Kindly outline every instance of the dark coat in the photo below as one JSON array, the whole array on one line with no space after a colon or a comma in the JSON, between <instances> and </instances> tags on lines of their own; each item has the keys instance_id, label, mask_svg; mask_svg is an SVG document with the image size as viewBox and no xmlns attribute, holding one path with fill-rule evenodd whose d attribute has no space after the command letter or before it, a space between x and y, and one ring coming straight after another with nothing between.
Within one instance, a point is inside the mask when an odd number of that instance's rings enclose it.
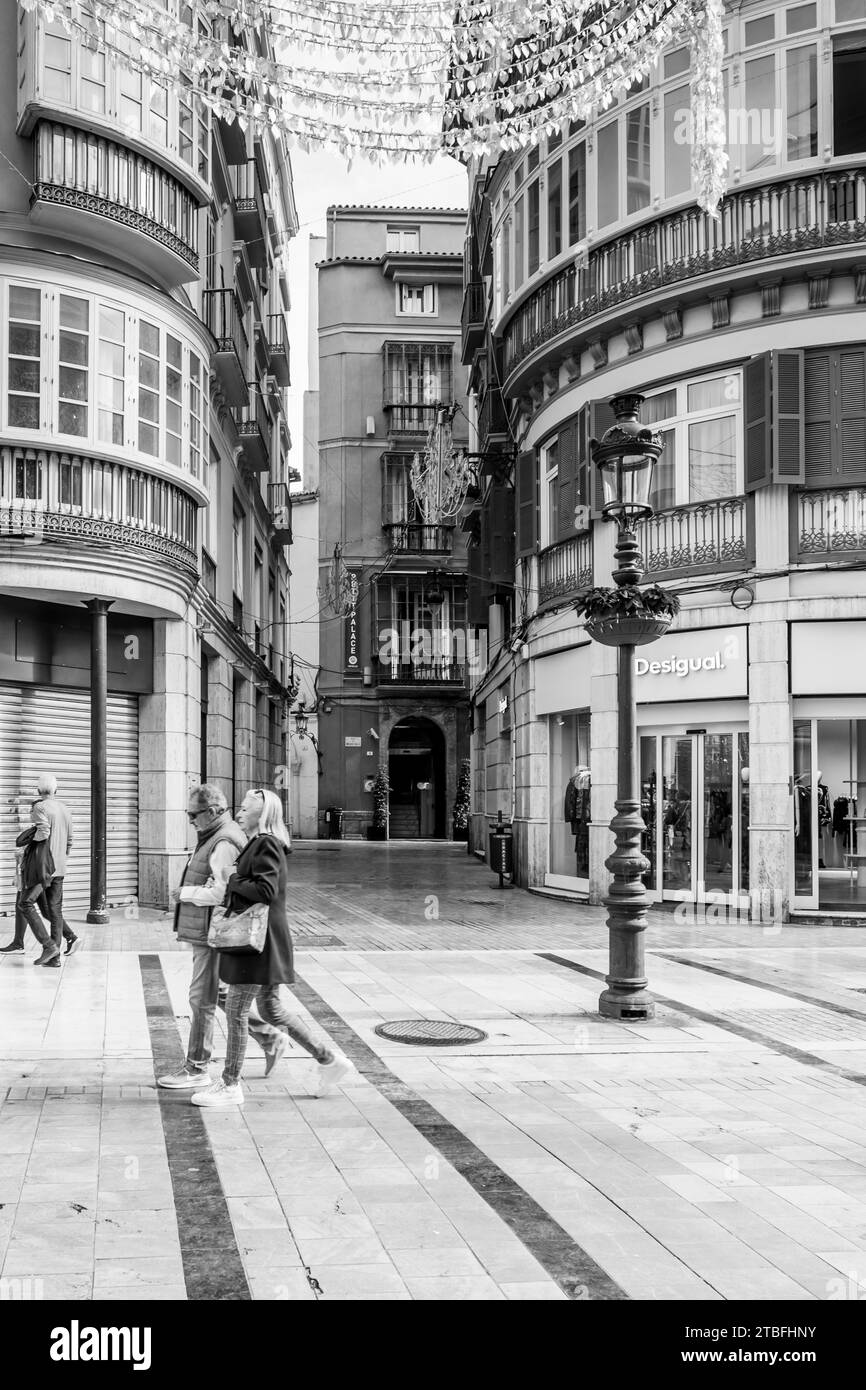
<instances>
[{"instance_id":1,"label":"dark coat","mask_svg":"<svg viewBox=\"0 0 866 1390\"><path fill-rule=\"evenodd\" d=\"M252 838L239 855L234 873L229 880L225 906L233 913L242 911L252 903L269 903L268 929L263 951L256 955L238 955L220 954L220 977L227 983L244 983L266 985L294 983L293 948L287 920L286 899L288 880L287 848L272 835L257 835Z\"/></svg>"}]
</instances>

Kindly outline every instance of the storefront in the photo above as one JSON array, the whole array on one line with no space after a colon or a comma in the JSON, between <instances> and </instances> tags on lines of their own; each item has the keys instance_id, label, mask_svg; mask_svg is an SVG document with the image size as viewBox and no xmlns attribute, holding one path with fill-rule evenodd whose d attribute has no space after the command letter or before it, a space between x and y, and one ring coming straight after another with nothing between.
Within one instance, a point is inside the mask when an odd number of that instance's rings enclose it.
<instances>
[{"instance_id":1,"label":"storefront","mask_svg":"<svg viewBox=\"0 0 866 1390\"><path fill-rule=\"evenodd\" d=\"M549 767L548 852L545 886L585 893L589 887L589 826L591 822L590 699L591 647L587 644L538 659L535 664L536 698L536 716L546 719Z\"/></svg>"}]
</instances>

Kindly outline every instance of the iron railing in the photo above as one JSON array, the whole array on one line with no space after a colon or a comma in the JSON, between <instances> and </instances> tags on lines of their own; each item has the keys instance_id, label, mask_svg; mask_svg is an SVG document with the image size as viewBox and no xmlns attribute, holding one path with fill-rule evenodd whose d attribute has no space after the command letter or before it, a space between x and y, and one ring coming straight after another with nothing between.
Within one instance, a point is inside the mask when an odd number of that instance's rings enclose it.
<instances>
[{"instance_id":1,"label":"iron railing","mask_svg":"<svg viewBox=\"0 0 866 1390\"><path fill-rule=\"evenodd\" d=\"M431 405L394 404L385 407L388 414L388 436L405 435L417 435L425 438L436 419L439 407Z\"/></svg>"},{"instance_id":2,"label":"iron railing","mask_svg":"<svg viewBox=\"0 0 866 1390\"><path fill-rule=\"evenodd\" d=\"M745 496L689 504L661 511L636 526L636 533L648 577L662 578L675 574L681 576L735 570L754 559L753 510Z\"/></svg>"},{"instance_id":3,"label":"iron railing","mask_svg":"<svg viewBox=\"0 0 866 1390\"><path fill-rule=\"evenodd\" d=\"M851 487L792 492L790 496L791 518L791 559L793 563L818 559L837 558L843 555L866 555L866 487Z\"/></svg>"},{"instance_id":4,"label":"iron railing","mask_svg":"<svg viewBox=\"0 0 866 1390\"><path fill-rule=\"evenodd\" d=\"M406 685L429 684L465 685L467 668L463 665L447 661L440 661L423 664L414 662L400 663L379 662L378 679L380 684L401 684Z\"/></svg>"},{"instance_id":5,"label":"iron railing","mask_svg":"<svg viewBox=\"0 0 866 1390\"><path fill-rule=\"evenodd\" d=\"M248 341L243 312L237 295L232 288L207 289L203 293L203 319L216 341L218 353L233 352L241 366L246 369L248 353Z\"/></svg>"},{"instance_id":6,"label":"iron railing","mask_svg":"<svg viewBox=\"0 0 866 1390\"><path fill-rule=\"evenodd\" d=\"M570 537L547 548L539 553L539 604L547 603L557 599L569 597L593 585L593 546L591 533Z\"/></svg>"},{"instance_id":7,"label":"iron railing","mask_svg":"<svg viewBox=\"0 0 866 1390\"><path fill-rule=\"evenodd\" d=\"M396 552L427 553L451 553L454 524L435 524L396 522L386 523L385 529L388 533L390 549Z\"/></svg>"}]
</instances>

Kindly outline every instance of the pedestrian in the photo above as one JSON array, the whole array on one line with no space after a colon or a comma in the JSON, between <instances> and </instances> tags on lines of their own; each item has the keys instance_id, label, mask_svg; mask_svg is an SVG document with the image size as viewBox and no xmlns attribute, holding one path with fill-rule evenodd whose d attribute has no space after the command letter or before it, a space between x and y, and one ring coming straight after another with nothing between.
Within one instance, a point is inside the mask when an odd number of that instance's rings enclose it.
<instances>
[{"instance_id":1,"label":"pedestrian","mask_svg":"<svg viewBox=\"0 0 866 1390\"><path fill-rule=\"evenodd\" d=\"M38 896L38 908L49 924L52 942L56 948L56 959L40 960L35 963L58 966L62 939L66 941L66 955L72 955L82 944L80 937L72 931L63 914L63 894L68 855L73 846L73 821L71 812L64 802L57 797L57 779L52 773L39 775L37 783L37 798L30 806L30 820L35 829L34 841L48 843L53 864L53 873ZM24 950L24 935L27 922L33 925L33 918L20 911L16 902L16 921L14 938L10 944L0 949L4 954Z\"/></svg>"},{"instance_id":2,"label":"pedestrian","mask_svg":"<svg viewBox=\"0 0 866 1390\"><path fill-rule=\"evenodd\" d=\"M261 954L220 954L219 974L228 985L226 1012L228 1030L226 1060L221 1079L208 1089L191 1096L193 1105L226 1108L244 1104L240 1078L246 1050L247 1020L254 1000L262 1017L280 1026L317 1061L316 1094L325 1096L354 1069L352 1063L327 1041L319 1041L304 1019L287 1011L279 996L280 986L294 983L293 948L287 919L288 855L290 843L278 797L271 790L249 790L238 813L238 822L249 838L227 883L225 906L231 914L242 912L255 902L269 905L266 939Z\"/></svg>"},{"instance_id":3,"label":"pedestrian","mask_svg":"<svg viewBox=\"0 0 866 1390\"><path fill-rule=\"evenodd\" d=\"M197 843L184 872L179 889L175 891L174 929L179 940L192 944L193 966L189 994L191 1025L185 1062L179 1071L158 1077L158 1085L171 1089L191 1089L207 1087L212 1083L208 1070L212 1054L215 1013L218 1004L225 1007L219 984L219 955L207 945L207 935L213 906L223 903L226 882L246 841L246 836L231 817L225 796L217 786L205 783L193 789L189 794L187 816L197 833ZM270 1024L251 1019L248 1028L266 1054L266 1076L288 1045L284 1033Z\"/></svg>"},{"instance_id":4,"label":"pedestrian","mask_svg":"<svg viewBox=\"0 0 866 1390\"><path fill-rule=\"evenodd\" d=\"M34 965L60 967L60 952L44 922L37 904L41 901L54 873L54 864L48 838L37 839L36 825L31 825L17 838L16 845L24 850L17 867L16 928L19 921L30 926L33 933L42 948L41 954ZM21 931L23 940L24 926Z\"/></svg>"}]
</instances>

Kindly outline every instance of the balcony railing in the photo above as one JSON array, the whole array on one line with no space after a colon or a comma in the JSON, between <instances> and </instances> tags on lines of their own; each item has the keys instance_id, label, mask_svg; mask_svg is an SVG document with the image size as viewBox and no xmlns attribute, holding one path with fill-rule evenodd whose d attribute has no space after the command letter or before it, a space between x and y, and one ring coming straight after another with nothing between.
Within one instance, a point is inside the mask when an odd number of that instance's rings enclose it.
<instances>
[{"instance_id":1,"label":"balcony railing","mask_svg":"<svg viewBox=\"0 0 866 1390\"><path fill-rule=\"evenodd\" d=\"M848 556L861 557L866 556L866 487L850 487L790 493L791 521L791 559L794 563Z\"/></svg>"},{"instance_id":2,"label":"balcony railing","mask_svg":"<svg viewBox=\"0 0 866 1390\"><path fill-rule=\"evenodd\" d=\"M287 326L285 317L281 312L268 315L267 334L269 353L269 369L281 388L290 386L290 350Z\"/></svg>"},{"instance_id":3,"label":"balcony railing","mask_svg":"<svg viewBox=\"0 0 866 1390\"><path fill-rule=\"evenodd\" d=\"M270 468L271 436L272 427L270 416L261 391L257 385L249 383L249 405L232 411L242 448L243 463L253 472L264 472Z\"/></svg>"},{"instance_id":4,"label":"balcony railing","mask_svg":"<svg viewBox=\"0 0 866 1390\"><path fill-rule=\"evenodd\" d=\"M478 412L478 433L482 449L489 438L508 435L508 418L500 389L490 384L486 390Z\"/></svg>"},{"instance_id":5,"label":"balcony railing","mask_svg":"<svg viewBox=\"0 0 866 1390\"><path fill-rule=\"evenodd\" d=\"M736 570L753 561L754 553L753 510L746 497L732 497L662 510L636 527L638 543L645 562L647 576L660 577L692 575Z\"/></svg>"},{"instance_id":6,"label":"balcony railing","mask_svg":"<svg viewBox=\"0 0 866 1390\"><path fill-rule=\"evenodd\" d=\"M291 496L285 482L269 483L268 492L268 501L273 530L272 535L272 542L277 546L292 545L292 539Z\"/></svg>"},{"instance_id":7,"label":"balcony railing","mask_svg":"<svg viewBox=\"0 0 866 1390\"><path fill-rule=\"evenodd\" d=\"M247 405L249 400L247 382L248 340L241 306L234 289L206 289L203 294L203 318L216 342L213 365L228 405L238 407Z\"/></svg>"},{"instance_id":8,"label":"balcony railing","mask_svg":"<svg viewBox=\"0 0 866 1390\"><path fill-rule=\"evenodd\" d=\"M717 221L693 205L641 226L589 252L584 268L572 264L547 280L525 300L505 329L505 371L510 372L529 354L563 332L600 313L643 294L705 274L804 251L866 241L866 168L835 171L821 171L755 187L734 189L725 194Z\"/></svg>"},{"instance_id":9,"label":"balcony railing","mask_svg":"<svg viewBox=\"0 0 866 1390\"><path fill-rule=\"evenodd\" d=\"M388 436L419 436L425 438L436 419L438 406L432 405L392 404L384 407L388 415Z\"/></svg>"},{"instance_id":10,"label":"balcony railing","mask_svg":"<svg viewBox=\"0 0 866 1390\"><path fill-rule=\"evenodd\" d=\"M543 550L539 556L539 603L544 604L558 599L570 597L591 586L593 581L593 549L591 533L570 537Z\"/></svg>"},{"instance_id":11,"label":"balcony railing","mask_svg":"<svg viewBox=\"0 0 866 1390\"><path fill-rule=\"evenodd\" d=\"M400 553L451 553L454 524L435 524L392 522L385 525L391 550Z\"/></svg>"},{"instance_id":12,"label":"balcony railing","mask_svg":"<svg viewBox=\"0 0 866 1390\"><path fill-rule=\"evenodd\" d=\"M461 318L461 360L464 365L471 361L473 354L483 344L485 333L485 304L484 285L479 282L470 282L465 287Z\"/></svg>"},{"instance_id":13,"label":"balcony railing","mask_svg":"<svg viewBox=\"0 0 866 1390\"><path fill-rule=\"evenodd\" d=\"M267 264L267 221L262 187L256 159L252 158L240 164L229 166L234 195L233 208L235 230L247 245L250 262L261 269Z\"/></svg>"},{"instance_id":14,"label":"balcony railing","mask_svg":"<svg viewBox=\"0 0 866 1390\"><path fill-rule=\"evenodd\" d=\"M442 684L454 686L464 686L466 682L466 666L444 660L424 664L411 662L403 663L394 663L380 662L378 669L378 680L380 684L405 685L432 684Z\"/></svg>"},{"instance_id":15,"label":"balcony railing","mask_svg":"<svg viewBox=\"0 0 866 1390\"><path fill-rule=\"evenodd\" d=\"M198 210L194 199L179 180L138 153L105 137L50 121L41 121L37 130L34 184L31 203L44 219L49 205L91 215L86 227L82 224L82 240L90 244L99 225L116 224L141 235L143 241L134 249L127 243L125 250L132 263L138 251L153 265L154 259L147 248L159 249L158 269L174 282L192 279L198 271ZM184 267L166 263L165 252L184 263ZM100 242L111 240L103 235Z\"/></svg>"},{"instance_id":16,"label":"balcony railing","mask_svg":"<svg viewBox=\"0 0 866 1390\"><path fill-rule=\"evenodd\" d=\"M126 549L151 553L175 567L196 573L196 502L175 484L121 463L38 450L21 451L4 449L0 458L0 472L11 479L17 496L0 498L0 537L12 537L35 544L57 542L69 548L77 543L97 543L104 552L106 565L110 567L112 554Z\"/></svg>"}]
</instances>

